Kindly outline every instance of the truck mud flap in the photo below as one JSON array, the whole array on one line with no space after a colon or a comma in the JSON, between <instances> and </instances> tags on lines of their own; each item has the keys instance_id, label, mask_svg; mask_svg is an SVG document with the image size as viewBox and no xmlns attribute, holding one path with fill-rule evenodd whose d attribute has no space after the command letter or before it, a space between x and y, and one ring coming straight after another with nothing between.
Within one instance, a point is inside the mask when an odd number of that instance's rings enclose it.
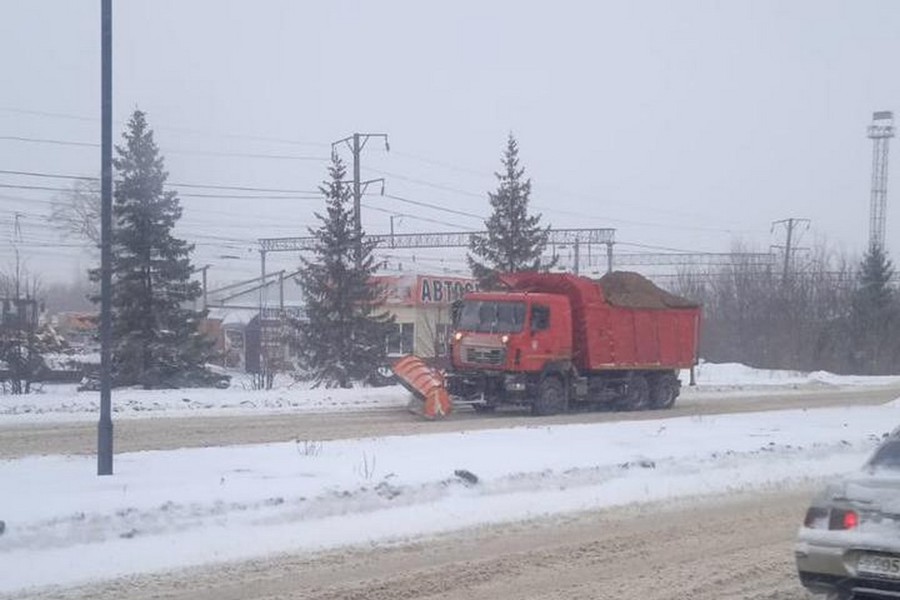
<instances>
[{"instance_id":1,"label":"truck mud flap","mask_svg":"<svg viewBox=\"0 0 900 600\"><path fill-rule=\"evenodd\" d=\"M392 365L392 370L402 385L414 395L408 407L411 412L429 419L443 418L452 412L452 405L449 394L444 385L444 377L440 371L429 366L422 359L410 355L400 359Z\"/></svg>"}]
</instances>

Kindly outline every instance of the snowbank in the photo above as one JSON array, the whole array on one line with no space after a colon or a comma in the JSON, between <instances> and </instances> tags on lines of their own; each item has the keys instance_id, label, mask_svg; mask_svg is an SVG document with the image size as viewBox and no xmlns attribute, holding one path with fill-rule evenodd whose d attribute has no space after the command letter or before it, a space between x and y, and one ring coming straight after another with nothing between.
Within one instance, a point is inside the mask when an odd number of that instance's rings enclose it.
<instances>
[{"instance_id":1,"label":"snowbank","mask_svg":"<svg viewBox=\"0 0 900 600\"><path fill-rule=\"evenodd\" d=\"M31 457L0 462L0 478L7 493L0 495L0 519L6 520L6 533L0 537L0 592L53 583L67 585L86 580L292 551L312 551L352 544L376 543L471 526L630 503L784 485L848 472L861 464L875 442L900 422L900 408L883 406L742 414L583 425L558 426L336 441L301 440L296 443L135 453L116 456L116 475L97 478L93 457Z\"/></svg>"},{"instance_id":2,"label":"snowbank","mask_svg":"<svg viewBox=\"0 0 900 600\"><path fill-rule=\"evenodd\" d=\"M233 415L251 412L334 412L405 407L409 400L408 393L400 386L377 388L331 389L311 389L307 386L298 384L270 390L255 390L235 385L226 390L197 388L169 390L119 389L113 391L112 406L115 418L128 418L199 415L212 416L223 414ZM0 395L0 423L56 420L61 421L95 420L99 412L99 394L95 392L78 392L75 385L46 385L38 392L27 395Z\"/></svg>"},{"instance_id":3,"label":"snowbank","mask_svg":"<svg viewBox=\"0 0 900 600\"><path fill-rule=\"evenodd\" d=\"M157 390L120 389L113 392L113 411L116 419L149 417L234 415L263 412L332 412L389 409L403 409L409 401L409 393L400 386L343 390L310 389L308 385L295 383L287 378L276 382L276 388L271 390L253 390L248 381L237 377L228 390L208 389ZM900 377L840 376L824 372L807 373L755 369L739 364L717 364L703 362L696 368L698 387L682 389L685 395L727 392L740 394L755 390L800 389L825 386L871 386L900 385ZM75 386L45 385L39 392L23 396L0 395L0 424L58 421L94 421L99 413L99 394L95 392L77 392ZM685 387L689 381L689 371L680 373Z\"/></svg>"},{"instance_id":4,"label":"snowbank","mask_svg":"<svg viewBox=\"0 0 900 600\"><path fill-rule=\"evenodd\" d=\"M843 386L877 386L900 385L900 376L849 376L833 374L825 371L805 372L798 371L757 369L738 363L717 363L701 362L695 369L698 387L801 386L818 385ZM690 378L690 372L686 370L681 372L682 385L688 385Z\"/></svg>"}]
</instances>

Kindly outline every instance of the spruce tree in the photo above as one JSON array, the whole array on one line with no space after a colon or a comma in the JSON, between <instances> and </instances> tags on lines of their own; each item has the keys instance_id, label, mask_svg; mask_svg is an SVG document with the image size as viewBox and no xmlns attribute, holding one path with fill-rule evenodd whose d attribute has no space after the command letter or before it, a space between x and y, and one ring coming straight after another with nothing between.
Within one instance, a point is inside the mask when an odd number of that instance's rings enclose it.
<instances>
[{"instance_id":1,"label":"spruce tree","mask_svg":"<svg viewBox=\"0 0 900 600\"><path fill-rule=\"evenodd\" d=\"M542 264L541 256L546 247L550 228L543 228L540 224L541 214L529 215L528 211L531 189L531 179L525 177L525 168L519 166L518 145L514 136L510 133L502 162L503 170L495 174L499 182L497 190L488 195L493 212L486 222L487 234L473 236L470 245L471 253L467 257L470 268L483 287L493 287L498 273L548 269L552 264Z\"/></svg>"},{"instance_id":2,"label":"spruce tree","mask_svg":"<svg viewBox=\"0 0 900 600\"><path fill-rule=\"evenodd\" d=\"M881 248L877 245L870 248L862 260L857 278L857 285L852 298L850 322L851 328L851 337L854 348L852 356L856 372L866 374L882 374L896 372L898 317L900 317L896 294L890 283L894 273L893 265Z\"/></svg>"},{"instance_id":3,"label":"spruce tree","mask_svg":"<svg viewBox=\"0 0 900 600\"><path fill-rule=\"evenodd\" d=\"M190 258L194 246L173 236L171 231L183 213L176 192L163 189L168 175L144 113L136 109L128 122L121 146L117 145L113 163L116 173L113 208L112 269L113 374L115 385L139 385L150 388L217 384L219 378L206 371L205 364L211 356L212 342L199 332L199 323L206 313L185 307L200 297L202 291L199 283L191 280L193 270ZM97 280L100 274L96 269L92 275Z\"/></svg>"},{"instance_id":4,"label":"spruce tree","mask_svg":"<svg viewBox=\"0 0 900 600\"><path fill-rule=\"evenodd\" d=\"M371 380L385 360L387 336L393 326L393 319L380 309L384 291L371 280L377 269L373 254L374 244L365 240L363 233L357 234L354 226L350 187L343 181L347 171L339 156L335 155L329 168L330 179L319 188L326 198L325 215L315 213L321 225L308 231L315 238L312 258L302 258L300 283L306 311L306 320L297 324L301 334L300 359L305 376L317 386L348 388L354 383ZM356 254L358 246L361 250L358 262Z\"/></svg>"}]
</instances>

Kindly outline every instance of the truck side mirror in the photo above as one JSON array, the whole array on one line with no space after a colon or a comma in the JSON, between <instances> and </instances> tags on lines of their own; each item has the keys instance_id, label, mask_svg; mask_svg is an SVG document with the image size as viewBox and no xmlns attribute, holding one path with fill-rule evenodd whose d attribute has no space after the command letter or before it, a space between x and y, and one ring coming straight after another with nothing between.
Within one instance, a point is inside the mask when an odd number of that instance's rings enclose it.
<instances>
[{"instance_id":1,"label":"truck side mirror","mask_svg":"<svg viewBox=\"0 0 900 600\"><path fill-rule=\"evenodd\" d=\"M451 315L451 322L454 328L457 328L458 322L459 317L462 309L462 300L458 299L451 303L450 307Z\"/></svg>"}]
</instances>

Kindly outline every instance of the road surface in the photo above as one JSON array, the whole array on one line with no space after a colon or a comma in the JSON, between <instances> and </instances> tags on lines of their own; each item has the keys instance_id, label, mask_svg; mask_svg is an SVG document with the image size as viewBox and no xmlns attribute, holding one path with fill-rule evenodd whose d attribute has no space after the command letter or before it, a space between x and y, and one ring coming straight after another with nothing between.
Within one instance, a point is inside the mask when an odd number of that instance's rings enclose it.
<instances>
[{"instance_id":1,"label":"road surface","mask_svg":"<svg viewBox=\"0 0 900 600\"><path fill-rule=\"evenodd\" d=\"M900 397L900 387L815 388L761 392L757 395L737 396L729 392L686 395L671 410L638 412L588 412L536 418L522 411L477 415L470 410L462 410L443 421L428 422L399 409L324 414L296 413L207 417L194 414L182 417L118 419L115 423L115 451L119 452L305 440L326 440L361 437L416 434L556 424L585 423L798 408L814 408L858 404L879 404ZM90 454L96 452L97 426L90 422L70 423L12 424L0 424L0 460L36 454Z\"/></svg>"},{"instance_id":2,"label":"road surface","mask_svg":"<svg viewBox=\"0 0 900 600\"><path fill-rule=\"evenodd\" d=\"M792 543L811 489L749 494L680 502L676 504L635 506L517 524L487 527L403 545L314 556L286 556L130 578L26 597L40 599L146 600L153 598L177 600L386 600L426 598L436 600L557 599L676 600L805 600L811 597L799 585L794 570Z\"/></svg>"}]
</instances>

